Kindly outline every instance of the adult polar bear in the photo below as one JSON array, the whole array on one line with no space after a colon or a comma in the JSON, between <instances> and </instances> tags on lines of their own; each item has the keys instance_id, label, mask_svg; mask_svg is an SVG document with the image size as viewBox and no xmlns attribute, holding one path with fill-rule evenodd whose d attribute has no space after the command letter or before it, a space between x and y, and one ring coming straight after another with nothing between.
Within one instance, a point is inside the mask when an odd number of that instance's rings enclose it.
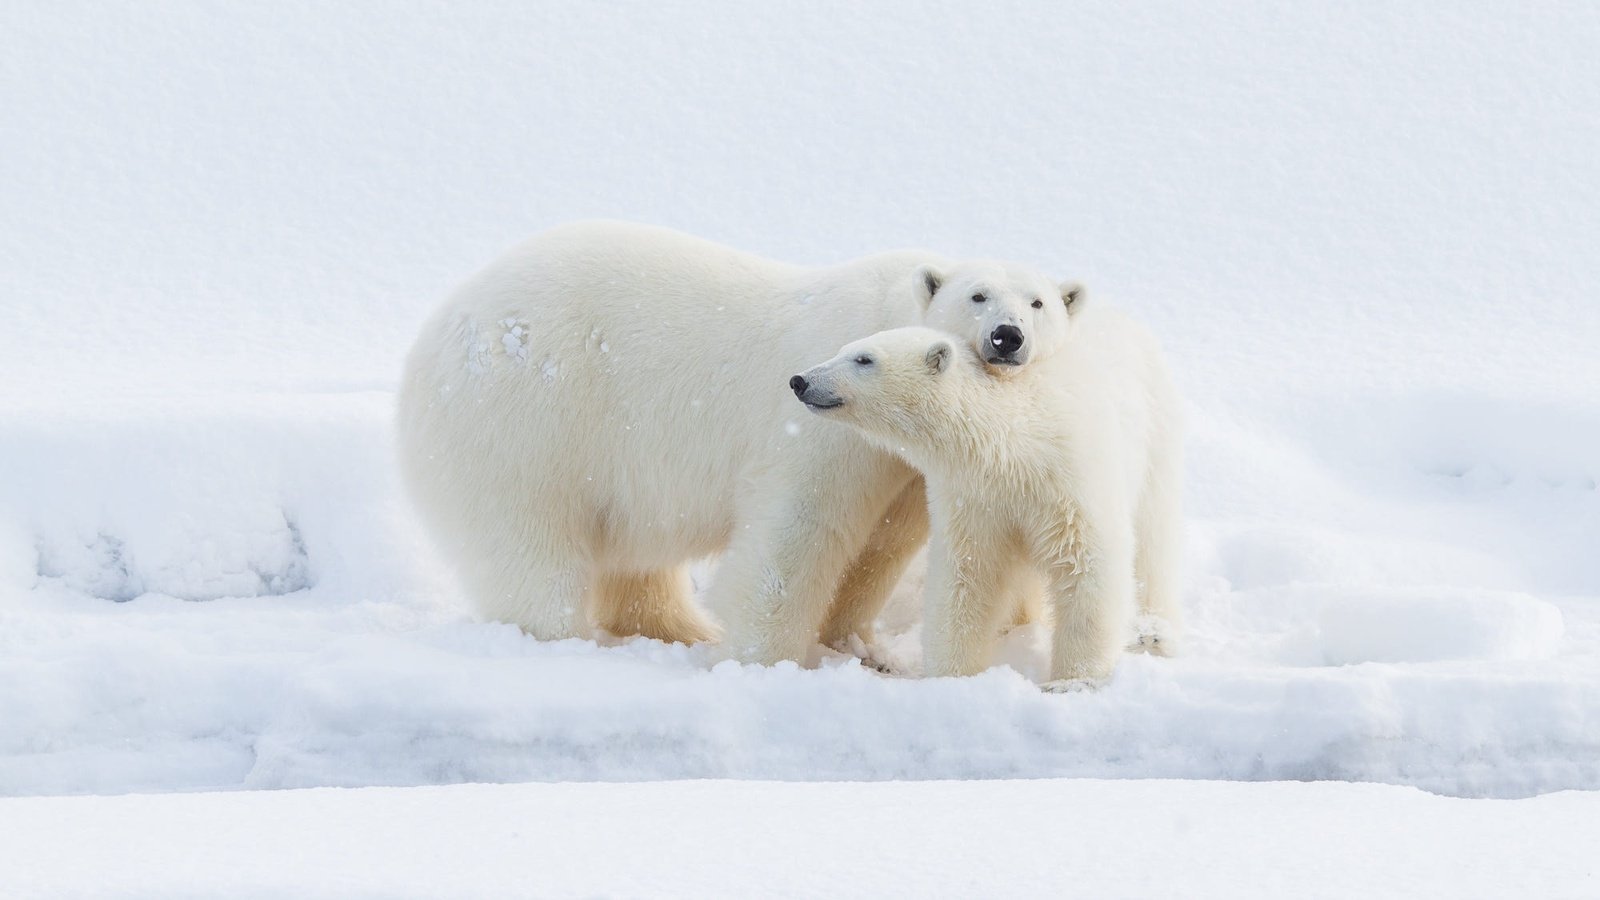
<instances>
[{"instance_id":1,"label":"adult polar bear","mask_svg":"<svg viewBox=\"0 0 1600 900\"><path fill-rule=\"evenodd\" d=\"M846 429L814 426L796 406L785 385L792 374L846 342L889 328L927 321L957 335L1002 373L1046 355L1068 331L1062 289L1035 272L1000 263L949 265L925 252L894 252L821 269L782 264L661 228L592 221L560 227L531 238L464 284L426 324L405 365L398 416L402 468L432 533L457 565L479 612L547 639L586 635L592 622L616 634L639 633L671 641L700 641L715 635L690 598L687 562L723 552L708 600L730 619L727 645L732 656L763 663L804 657L839 594L826 633L835 638L871 619L927 531L915 470Z\"/></svg>"},{"instance_id":2,"label":"adult polar bear","mask_svg":"<svg viewBox=\"0 0 1600 900\"><path fill-rule=\"evenodd\" d=\"M1072 307L1073 333L1065 349L1006 382L992 377L965 347L957 348L946 333L920 327L898 328L849 343L832 359L792 378L793 393L813 412L843 422L906 458L925 475L934 528L924 621L926 674L969 675L985 668L1019 576L1031 574L1045 579L1055 620L1049 688L1066 689L1107 679L1130 634L1136 605L1171 628L1178 620L1176 581L1180 537L1181 411L1157 344L1148 332L1114 311L1076 302Z\"/></svg>"}]
</instances>

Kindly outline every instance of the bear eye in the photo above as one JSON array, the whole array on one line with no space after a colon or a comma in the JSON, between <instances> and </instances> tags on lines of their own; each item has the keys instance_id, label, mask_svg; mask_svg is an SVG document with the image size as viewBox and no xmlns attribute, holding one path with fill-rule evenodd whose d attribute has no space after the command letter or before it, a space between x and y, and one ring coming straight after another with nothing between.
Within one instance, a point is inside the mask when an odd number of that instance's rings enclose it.
<instances>
[{"instance_id":1,"label":"bear eye","mask_svg":"<svg viewBox=\"0 0 1600 900\"><path fill-rule=\"evenodd\" d=\"M873 359L867 355L862 355L855 358L855 363L859 366L865 367L873 365Z\"/></svg>"},{"instance_id":2,"label":"bear eye","mask_svg":"<svg viewBox=\"0 0 1600 900\"><path fill-rule=\"evenodd\" d=\"M986 302L987 298L985 294L980 292L972 295L971 300L972 302L980 304Z\"/></svg>"},{"instance_id":3,"label":"bear eye","mask_svg":"<svg viewBox=\"0 0 1600 900\"><path fill-rule=\"evenodd\" d=\"M1041 299L1035 298L1031 304L1032 308L1037 309L1043 308L1043 303Z\"/></svg>"}]
</instances>

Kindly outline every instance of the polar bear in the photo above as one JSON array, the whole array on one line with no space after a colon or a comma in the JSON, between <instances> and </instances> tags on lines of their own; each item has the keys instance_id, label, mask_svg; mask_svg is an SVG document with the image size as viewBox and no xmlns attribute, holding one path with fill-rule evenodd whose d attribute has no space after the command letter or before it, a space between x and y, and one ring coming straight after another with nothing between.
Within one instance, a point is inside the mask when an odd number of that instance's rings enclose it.
<instances>
[{"instance_id":1,"label":"polar bear","mask_svg":"<svg viewBox=\"0 0 1600 900\"><path fill-rule=\"evenodd\" d=\"M1127 318L1079 299L1071 305L1072 333L1068 346L1009 380L990 377L972 351L943 332L917 326L892 330L847 344L835 358L791 378L791 389L812 413L842 422L916 466L925 477L933 526L924 620L925 668L929 675L965 675L985 669L1019 577L1033 574L1046 584L1054 621L1050 690L1096 685L1109 677L1133 628L1136 605L1158 622L1169 647L1179 621L1176 585L1179 561L1181 452L1179 404L1153 336Z\"/></svg>"},{"instance_id":2,"label":"polar bear","mask_svg":"<svg viewBox=\"0 0 1600 900\"><path fill-rule=\"evenodd\" d=\"M965 266L947 278L931 267L920 270L927 279L924 295L931 299L922 324L976 340L974 348L989 374L1002 378L1021 370L1030 360L1044 358L1062 343L1065 333L1064 311L1083 290L1079 283L1068 281L1051 288L1035 278L1031 290L1016 290L1028 286L1014 266L982 264ZM893 501L842 580L820 634L821 642L838 650L866 647L868 660L885 671L891 668L875 658L874 622L905 570L908 562L926 542L930 528L924 480L918 474ZM1024 579L1017 585L1014 622L1020 624L1041 619L1040 587Z\"/></svg>"},{"instance_id":3,"label":"polar bear","mask_svg":"<svg viewBox=\"0 0 1600 900\"><path fill-rule=\"evenodd\" d=\"M405 363L397 420L401 468L427 526L462 575L466 592L482 616L514 623L541 640L588 635L593 628L683 642L706 641L718 632L691 599L687 563L722 552L707 601L728 620L727 654L761 664L805 658L838 591L852 598L836 619L849 625L893 586L909 555L897 511L919 493L914 469L846 429L811 423L783 387L791 373L848 341L896 326L939 321L998 372L1026 372L1065 340L1068 323L1058 286L1033 270L1002 263L950 263L921 251L895 252L817 269L776 262L665 229L609 221L561 226L533 237L468 281L426 323Z\"/></svg>"}]
</instances>

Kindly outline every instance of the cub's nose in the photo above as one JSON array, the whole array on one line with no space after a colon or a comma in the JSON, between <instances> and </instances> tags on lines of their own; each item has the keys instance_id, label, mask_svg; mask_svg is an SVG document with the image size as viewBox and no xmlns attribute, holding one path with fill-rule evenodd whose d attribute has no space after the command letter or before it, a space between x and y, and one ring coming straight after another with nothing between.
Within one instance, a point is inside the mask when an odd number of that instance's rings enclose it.
<instances>
[{"instance_id":1,"label":"cub's nose","mask_svg":"<svg viewBox=\"0 0 1600 900\"><path fill-rule=\"evenodd\" d=\"M1008 324L1004 324L995 328L990 337L991 343L1002 357L1014 354L1024 344L1024 335L1018 327Z\"/></svg>"},{"instance_id":2,"label":"cub's nose","mask_svg":"<svg viewBox=\"0 0 1600 900\"><path fill-rule=\"evenodd\" d=\"M789 381L789 385L797 397L802 397L809 386L807 381L802 375L795 375Z\"/></svg>"}]
</instances>

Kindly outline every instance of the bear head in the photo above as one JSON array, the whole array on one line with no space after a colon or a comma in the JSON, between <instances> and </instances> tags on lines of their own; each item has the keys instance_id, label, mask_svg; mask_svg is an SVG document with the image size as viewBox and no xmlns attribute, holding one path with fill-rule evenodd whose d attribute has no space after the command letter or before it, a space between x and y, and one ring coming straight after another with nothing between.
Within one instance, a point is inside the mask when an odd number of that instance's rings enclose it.
<instances>
[{"instance_id":1,"label":"bear head","mask_svg":"<svg viewBox=\"0 0 1600 900\"><path fill-rule=\"evenodd\" d=\"M918 442L934 437L940 423L959 405L953 392L960 389L955 368L965 366L973 376L981 376L983 365L974 353L944 331L914 326L887 330L847 344L836 357L790 378L790 386L799 401L814 413L849 424L869 436L891 443Z\"/></svg>"},{"instance_id":2,"label":"bear head","mask_svg":"<svg viewBox=\"0 0 1600 900\"><path fill-rule=\"evenodd\" d=\"M1077 282L1055 284L1038 272L1003 262L960 263L945 269L929 265L918 268L913 287L924 307L923 325L950 333L969 344L991 374L1004 375L1043 359L1062 347L1069 337L1074 318L1081 312L1086 293Z\"/></svg>"}]
</instances>

